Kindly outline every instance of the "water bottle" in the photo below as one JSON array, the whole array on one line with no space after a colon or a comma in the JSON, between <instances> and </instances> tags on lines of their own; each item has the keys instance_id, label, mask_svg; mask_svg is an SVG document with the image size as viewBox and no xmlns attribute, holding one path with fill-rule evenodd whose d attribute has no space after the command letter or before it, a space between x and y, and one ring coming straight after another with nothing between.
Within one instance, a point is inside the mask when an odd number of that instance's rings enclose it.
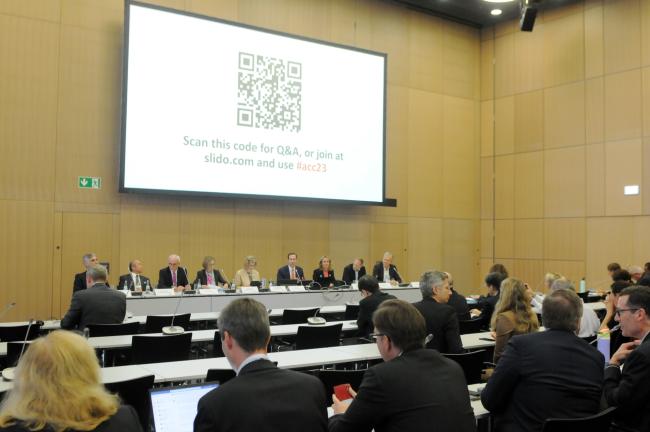
<instances>
[{"instance_id":1,"label":"water bottle","mask_svg":"<svg viewBox=\"0 0 650 432\"><path fill-rule=\"evenodd\" d=\"M231 290L235 290L233 291L237 292L237 289L235 280L233 279L231 282L230 286Z\"/></svg>"},{"instance_id":2,"label":"water bottle","mask_svg":"<svg viewBox=\"0 0 650 432\"><path fill-rule=\"evenodd\" d=\"M88 327L85 327L83 331L83 335L85 339L88 339L90 336L90 331Z\"/></svg>"},{"instance_id":3,"label":"water bottle","mask_svg":"<svg viewBox=\"0 0 650 432\"><path fill-rule=\"evenodd\" d=\"M261 287L262 289L266 289L266 286L267 282L266 278L262 278L261 283Z\"/></svg>"},{"instance_id":4,"label":"water bottle","mask_svg":"<svg viewBox=\"0 0 650 432\"><path fill-rule=\"evenodd\" d=\"M129 289L128 291L127 281L125 279L123 285L122 290L125 294L128 293Z\"/></svg>"},{"instance_id":5,"label":"water bottle","mask_svg":"<svg viewBox=\"0 0 650 432\"><path fill-rule=\"evenodd\" d=\"M610 334L607 330L606 332L599 332L597 336L597 347L598 351L602 353L605 358L605 363L609 363L611 353L610 342Z\"/></svg>"},{"instance_id":6,"label":"water bottle","mask_svg":"<svg viewBox=\"0 0 650 432\"><path fill-rule=\"evenodd\" d=\"M198 293L201 285L200 286L200 281L197 279L195 283L195 287L194 288L196 292L197 293Z\"/></svg>"},{"instance_id":7,"label":"water bottle","mask_svg":"<svg viewBox=\"0 0 650 432\"><path fill-rule=\"evenodd\" d=\"M147 279L146 285L146 289L145 294L147 295L151 295L152 293L151 287L149 282Z\"/></svg>"},{"instance_id":8,"label":"water bottle","mask_svg":"<svg viewBox=\"0 0 650 432\"><path fill-rule=\"evenodd\" d=\"M586 281L584 277L580 280L579 287L579 292L582 293L586 292Z\"/></svg>"}]
</instances>

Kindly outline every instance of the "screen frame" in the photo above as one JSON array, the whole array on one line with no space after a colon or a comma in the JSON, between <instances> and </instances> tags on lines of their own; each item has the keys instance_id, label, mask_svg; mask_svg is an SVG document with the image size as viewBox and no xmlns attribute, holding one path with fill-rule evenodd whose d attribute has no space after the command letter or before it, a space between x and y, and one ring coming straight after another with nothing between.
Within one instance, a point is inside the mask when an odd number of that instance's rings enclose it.
<instances>
[{"instance_id":1,"label":"screen frame","mask_svg":"<svg viewBox=\"0 0 650 432\"><path fill-rule=\"evenodd\" d=\"M386 168L387 70L387 54L375 51L288 33L259 27L195 13L144 3L134 0L124 0L124 30L122 64L121 122L120 145L120 155L119 192L124 193L203 197L278 200L317 203L367 205L396 207L396 200L386 198ZM322 198L298 197L291 197L279 195L266 195L195 191L133 188L125 186L125 158L128 84L129 39L130 21L130 9L131 5L201 19L238 27L291 38L303 41L344 49L382 57L384 62L383 105L382 158L382 201L368 201Z\"/></svg>"}]
</instances>

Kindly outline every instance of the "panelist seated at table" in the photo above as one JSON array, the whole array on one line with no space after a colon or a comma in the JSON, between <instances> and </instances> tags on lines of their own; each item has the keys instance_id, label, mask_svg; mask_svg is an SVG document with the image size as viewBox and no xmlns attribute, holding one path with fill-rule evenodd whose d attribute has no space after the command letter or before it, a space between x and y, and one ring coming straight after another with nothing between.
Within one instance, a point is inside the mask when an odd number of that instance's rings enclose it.
<instances>
[{"instance_id":1,"label":"panelist seated at table","mask_svg":"<svg viewBox=\"0 0 650 432\"><path fill-rule=\"evenodd\" d=\"M289 280L304 280L304 272L302 268L297 265L297 259L298 257L296 253L290 252L287 256L288 261L287 265L279 268L276 277L276 281Z\"/></svg>"},{"instance_id":2,"label":"panelist seated at table","mask_svg":"<svg viewBox=\"0 0 650 432\"><path fill-rule=\"evenodd\" d=\"M128 266L129 270L129 274L121 275L116 289L124 289L125 285L128 290L133 291L141 291L145 290L147 286L151 286L150 279L143 275L143 265L141 261L136 259L137 260L130 261Z\"/></svg>"},{"instance_id":3,"label":"panelist seated at table","mask_svg":"<svg viewBox=\"0 0 650 432\"><path fill-rule=\"evenodd\" d=\"M392 264L393 256L390 252L385 252L383 256L382 261L377 263L373 269L373 276L381 283L391 283L392 285L396 285L402 282L402 279L397 270L396 266Z\"/></svg>"},{"instance_id":4,"label":"panelist seated at table","mask_svg":"<svg viewBox=\"0 0 650 432\"><path fill-rule=\"evenodd\" d=\"M85 268L85 271L75 274L73 285L73 292L79 291L87 288L86 277L87 270L92 267L98 264L98 259L95 253L86 253L82 258L82 262Z\"/></svg>"},{"instance_id":5,"label":"panelist seated at table","mask_svg":"<svg viewBox=\"0 0 650 432\"><path fill-rule=\"evenodd\" d=\"M214 268L215 266L215 258L211 256L206 256L202 263L202 270L198 270L194 283L198 282L202 286L222 286L228 288L229 285L225 277L220 270Z\"/></svg>"},{"instance_id":6,"label":"panelist seated at table","mask_svg":"<svg viewBox=\"0 0 650 432\"><path fill-rule=\"evenodd\" d=\"M177 291L182 291L187 289L191 289L188 278L187 269L182 267L181 266L181 258L177 255L173 254L168 257L168 266L159 271L159 277L157 287L160 288L173 288Z\"/></svg>"},{"instance_id":7,"label":"panelist seated at table","mask_svg":"<svg viewBox=\"0 0 650 432\"><path fill-rule=\"evenodd\" d=\"M352 263L344 267L342 275L342 279L345 283L349 285L355 282L359 281L360 278L366 275L366 269L362 258L355 258Z\"/></svg>"},{"instance_id":8,"label":"panelist seated at table","mask_svg":"<svg viewBox=\"0 0 650 432\"><path fill-rule=\"evenodd\" d=\"M236 272L235 277L235 283L237 286L250 287L253 282L260 282L260 274L256 269L257 261L255 256L246 256L244 262L243 267Z\"/></svg>"},{"instance_id":9,"label":"panelist seated at table","mask_svg":"<svg viewBox=\"0 0 650 432\"><path fill-rule=\"evenodd\" d=\"M109 393L100 381L101 375L95 351L83 337L72 332L58 330L34 341L25 352L15 372L15 386L6 396L0 409L0 431L4 432L59 431L143 432L136 410L127 405L121 406L119 398Z\"/></svg>"},{"instance_id":10,"label":"panelist seated at table","mask_svg":"<svg viewBox=\"0 0 650 432\"><path fill-rule=\"evenodd\" d=\"M86 328L88 324L118 324L123 322L126 312L126 297L121 293L111 288L106 284L107 272L105 268L99 264L87 270L87 283L89 288L74 293L71 302L70 307L60 324L62 329L77 329L82 330Z\"/></svg>"},{"instance_id":11,"label":"panelist seated at table","mask_svg":"<svg viewBox=\"0 0 650 432\"><path fill-rule=\"evenodd\" d=\"M322 288L334 287L336 282L334 271L331 267L331 261L329 257L323 256L319 261L319 267L313 271L313 282L317 282Z\"/></svg>"}]
</instances>

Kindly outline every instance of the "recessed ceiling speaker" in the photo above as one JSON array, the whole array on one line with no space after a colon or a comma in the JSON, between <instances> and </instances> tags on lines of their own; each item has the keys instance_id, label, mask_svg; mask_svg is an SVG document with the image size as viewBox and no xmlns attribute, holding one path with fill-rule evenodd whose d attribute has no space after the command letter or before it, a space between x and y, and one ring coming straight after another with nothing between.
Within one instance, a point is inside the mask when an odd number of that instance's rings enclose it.
<instances>
[{"instance_id":1,"label":"recessed ceiling speaker","mask_svg":"<svg viewBox=\"0 0 650 432\"><path fill-rule=\"evenodd\" d=\"M535 22L538 10L537 6L542 0L521 0L520 31L532 32Z\"/></svg>"}]
</instances>

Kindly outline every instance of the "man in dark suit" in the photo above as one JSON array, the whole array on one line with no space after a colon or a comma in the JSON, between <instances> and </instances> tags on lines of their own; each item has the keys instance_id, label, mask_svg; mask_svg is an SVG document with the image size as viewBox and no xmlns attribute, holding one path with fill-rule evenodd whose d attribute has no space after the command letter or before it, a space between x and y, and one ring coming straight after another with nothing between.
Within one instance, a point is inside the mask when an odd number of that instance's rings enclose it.
<instances>
[{"instance_id":1,"label":"man in dark suit","mask_svg":"<svg viewBox=\"0 0 650 432\"><path fill-rule=\"evenodd\" d=\"M87 289L87 285L86 281L87 277L87 270L92 267L98 264L98 259L95 253L86 253L82 258L83 265L87 269L83 272L75 274L73 286L73 293L82 290Z\"/></svg>"},{"instance_id":2,"label":"man in dark suit","mask_svg":"<svg viewBox=\"0 0 650 432\"><path fill-rule=\"evenodd\" d=\"M382 261L376 264L373 269L373 276L380 282L389 282L393 284L401 283L402 279L397 270L396 266L392 264L393 256L390 252L385 252L383 256Z\"/></svg>"},{"instance_id":3,"label":"man in dark suit","mask_svg":"<svg viewBox=\"0 0 650 432\"><path fill-rule=\"evenodd\" d=\"M358 331L358 335L362 337L368 337L373 332L374 328L372 321L372 316L382 302L396 298L395 296L382 292L379 288L378 281L373 277L369 275L365 275L359 279L358 288L363 298L359 303L359 313L357 321Z\"/></svg>"},{"instance_id":4,"label":"man in dark suit","mask_svg":"<svg viewBox=\"0 0 650 432\"><path fill-rule=\"evenodd\" d=\"M129 262L129 274L121 275L116 289L124 289L124 287L131 291L141 291L145 290L147 286L151 287L150 280L146 276L142 275L143 269L143 265L141 261L137 259Z\"/></svg>"},{"instance_id":5,"label":"man in dark suit","mask_svg":"<svg viewBox=\"0 0 650 432\"><path fill-rule=\"evenodd\" d=\"M340 401L336 396L332 396L334 416L329 419L329 432L362 431L393 432L434 430L438 432L475 432L475 419L470 403L463 371L457 363L444 357L436 351L423 348L426 331L424 319L412 305L400 300L390 300L382 303L373 316L377 347L384 361L366 371L357 393L349 392L354 398L350 404Z\"/></svg>"},{"instance_id":6,"label":"man in dark suit","mask_svg":"<svg viewBox=\"0 0 650 432\"><path fill-rule=\"evenodd\" d=\"M626 431L650 431L650 288L643 286L633 286L623 290L618 297L615 316L621 327L622 335L635 339L631 342L623 343L610 360L605 372L604 396L608 404L618 407L615 416L615 423ZM624 366L621 372L621 366L624 361Z\"/></svg>"},{"instance_id":7,"label":"man in dark suit","mask_svg":"<svg viewBox=\"0 0 650 432\"><path fill-rule=\"evenodd\" d=\"M455 310L459 321L464 320L470 320L471 318L466 298L462 295L457 292L454 288L452 275L448 272L444 272L447 276L448 281L451 295L447 303L450 306Z\"/></svg>"},{"instance_id":8,"label":"man in dark suit","mask_svg":"<svg viewBox=\"0 0 650 432\"><path fill-rule=\"evenodd\" d=\"M599 412L603 385L603 373L604 357L595 348L575 335L579 327L583 305L576 293L569 290L559 289L546 296L543 303L543 321L547 331L512 337L496 368L481 395L482 403L495 418L496 430L503 432L540 432L547 418L577 418L590 416Z\"/></svg>"},{"instance_id":9,"label":"man in dark suit","mask_svg":"<svg viewBox=\"0 0 650 432\"><path fill-rule=\"evenodd\" d=\"M473 318L481 319L484 328L490 328L491 318L500 294L500 289L501 283L507 278L503 273L497 272L491 272L485 278L485 284L488 291L487 296L480 296L477 300L477 308L470 310L470 313Z\"/></svg>"},{"instance_id":10,"label":"man in dark suit","mask_svg":"<svg viewBox=\"0 0 650 432\"><path fill-rule=\"evenodd\" d=\"M173 254L168 257L168 266L159 271L159 278L157 286L159 288L173 288L177 291L187 290L191 289L188 278L187 269L180 266L181 262L178 255Z\"/></svg>"},{"instance_id":11,"label":"man in dark suit","mask_svg":"<svg viewBox=\"0 0 650 432\"><path fill-rule=\"evenodd\" d=\"M342 280L348 285L349 285L356 281L360 280L360 278L366 275L366 271L363 259L359 258L355 258L352 263L344 267L342 275Z\"/></svg>"},{"instance_id":12,"label":"man in dark suit","mask_svg":"<svg viewBox=\"0 0 650 432\"><path fill-rule=\"evenodd\" d=\"M287 256L288 261L287 265L279 268L277 272L276 278L276 282L283 280L304 280L304 272L302 268L297 265L297 254L294 252L290 252Z\"/></svg>"},{"instance_id":13,"label":"man in dark suit","mask_svg":"<svg viewBox=\"0 0 650 432\"><path fill-rule=\"evenodd\" d=\"M325 431L327 422L326 397L322 383L315 377L295 371L280 369L266 357L270 334L268 314L264 305L250 298L242 298L232 302L222 310L218 320L223 351L237 376L201 398L194 423L194 432L242 431L293 432L313 431L318 432Z\"/></svg>"},{"instance_id":14,"label":"man in dark suit","mask_svg":"<svg viewBox=\"0 0 650 432\"><path fill-rule=\"evenodd\" d=\"M83 330L89 324L118 324L123 322L126 311L126 296L106 285L107 271L102 265L97 265L88 269L87 274L87 283L90 288L74 292L69 310L61 321L61 328L70 330L75 329Z\"/></svg>"},{"instance_id":15,"label":"man in dark suit","mask_svg":"<svg viewBox=\"0 0 650 432\"><path fill-rule=\"evenodd\" d=\"M451 294L447 277L444 272L436 271L427 271L421 276L420 283L420 289L423 300L414 304L417 310L421 313L425 320L428 333L434 337L427 343L427 348L435 349L442 353L450 353L454 354L463 352L462 342L460 336L458 319L455 310L450 306L447 303Z\"/></svg>"}]
</instances>

